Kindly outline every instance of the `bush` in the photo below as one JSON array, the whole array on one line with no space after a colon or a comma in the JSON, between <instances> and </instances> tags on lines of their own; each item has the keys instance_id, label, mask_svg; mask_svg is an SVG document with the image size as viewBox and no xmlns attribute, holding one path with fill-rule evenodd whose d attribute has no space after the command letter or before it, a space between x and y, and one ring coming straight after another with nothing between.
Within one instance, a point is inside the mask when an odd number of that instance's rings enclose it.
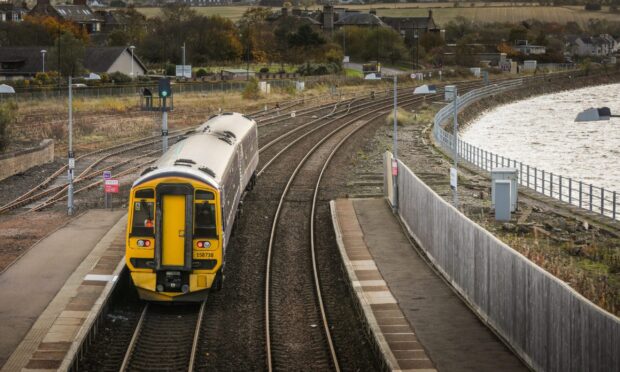
<instances>
[{"instance_id":1,"label":"bush","mask_svg":"<svg viewBox=\"0 0 620 372\"><path fill-rule=\"evenodd\" d=\"M170 76L175 76L176 74L176 65L168 63L165 67L165 75Z\"/></svg>"},{"instance_id":2,"label":"bush","mask_svg":"<svg viewBox=\"0 0 620 372\"><path fill-rule=\"evenodd\" d=\"M207 70L203 68L201 68L197 70L196 75L197 78L201 78L207 76L208 74Z\"/></svg>"},{"instance_id":3,"label":"bush","mask_svg":"<svg viewBox=\"0 0 620 372\"><path fill-rule=\"evenodd\" d=\"M269 73L269 68L267 67L263 67L259 70L260 72L261 73Z\"/></svg>"},{"instance_id":4,"label":"bush","mask_svg":"<svg viewBox=\"0 0 620 372\"><path fill-rule=\"evenodd\" d=\"M258 81L256 78L252 78L246 85L242 94L243 99L256 99L260 98L260 91Z\"/></svg>"},{"instance_id":5,"label":"bush","mask_svg":"<svg viewBox=\"0 0 620 372\"><path fill-rule=\"evenodd\" d=\"M16 114L18 106L15 102L8 102L0 105L0 151L3 151L6 147L8 143L8 127L15 119Z\"/></svg>"},{"instance_id":6,"label":"bush","mask_svg":"<svg viewBox=\"0 0 620 372\"><path fill-rule=\"evenodd\" d=\"M114 82L117 83L128 83L132 81L131 77L119 71L109 74L109 79Z\"/></svg>"},{"instance_id":7,"label":"bush","mask_svg":"<svg viewBox=\"0 0 620 372\"><path fill-rule=\"evenodd\" d=\"M324 75L331 74L335 74L340 72L343 68L337 63L329 63L315 64L307 63L302 65L297 69L297 73L306 76Z\"/></svg>"}]
</instances>

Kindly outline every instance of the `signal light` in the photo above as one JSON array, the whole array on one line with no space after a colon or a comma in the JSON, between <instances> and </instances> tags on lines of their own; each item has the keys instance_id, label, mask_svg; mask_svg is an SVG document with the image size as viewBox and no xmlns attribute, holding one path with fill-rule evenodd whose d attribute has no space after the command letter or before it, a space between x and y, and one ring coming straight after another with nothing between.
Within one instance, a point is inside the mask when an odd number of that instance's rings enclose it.
<instances>
[{"instance_id":1,"label":"signal light","mask_svg":"<svg viewBox=\"0 0 620 372\"><path fill-rule=\"evenodd\" d=\"M211 245L212 244L208 241L198 241L196 245L197 245L198 248L209 248Z\"/></svg>"}]
</instances>

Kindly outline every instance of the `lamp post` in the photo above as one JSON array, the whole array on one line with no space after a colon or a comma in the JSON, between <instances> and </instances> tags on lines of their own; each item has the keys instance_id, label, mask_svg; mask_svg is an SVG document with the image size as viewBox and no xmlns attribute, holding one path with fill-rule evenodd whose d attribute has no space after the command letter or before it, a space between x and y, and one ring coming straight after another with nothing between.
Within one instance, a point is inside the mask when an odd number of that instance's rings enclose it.
<instances>
[{"instance_id":1,"label":"lamp post","mask_svg":"<svg viewBox=\"0 0 620 372\"><path fill-rule=\"evenodd\" d=\"M42 55L42 73L45 73L45 54L48 52L44 49L43 49L40 51Z\"/></svg>"},{"instance_id":2,"label":"lamp post","mask_svg":"<svg viewBox=\"0 0 620 372\"><path fill-rule=\"evenodd\" d=\"M416 42L416 56L415 67L418 68L419 64L419 39L417 31L414 31L414 38Z\"/></svg>"},{"instance_id":3,"label":"lamp post","mask_svg":"<svg viewBox=\"0 0 620 372\"><path fill-rule=\"evenodd\" d=\"M132 61L131 62L131 77L133 80L134 76L134 52L135 46L131 45L129 48L131 52Z\"/></svg>"},{"instance_id":4,"label":"lamp post","mask_svg":"<svg viewBox=\"0 0 620 372\"><path fill-rule=\"evenodd\" d=\"M185 42L184 42L181 48L182 50L182 66L183 64L182 71L182 77L185 78L185 66L186 62L185 55L186 49Z\"/></svg>"}]
</instances>

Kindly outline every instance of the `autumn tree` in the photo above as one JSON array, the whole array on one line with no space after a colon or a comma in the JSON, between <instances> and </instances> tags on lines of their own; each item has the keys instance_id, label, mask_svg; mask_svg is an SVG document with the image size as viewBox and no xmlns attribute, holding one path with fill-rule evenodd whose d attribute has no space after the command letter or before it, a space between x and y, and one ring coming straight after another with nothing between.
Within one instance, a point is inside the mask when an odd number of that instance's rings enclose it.
<instances>
[{"instance_id":1,"label":"autumn tree","mask_svg":"<svg viewBox=\"0 0 620 372\"><path fill-rule=\"evenodd\" d=\"M56 36L68 33L72 34L74 38L78 39L85 43L89 43L89 36L86 30L73 22L67 21L63 21L51 16L26 16L24 22L26 22L35 25L39 25L44 27L49 35L54 35Z\"/></svg>"}]
</instances>

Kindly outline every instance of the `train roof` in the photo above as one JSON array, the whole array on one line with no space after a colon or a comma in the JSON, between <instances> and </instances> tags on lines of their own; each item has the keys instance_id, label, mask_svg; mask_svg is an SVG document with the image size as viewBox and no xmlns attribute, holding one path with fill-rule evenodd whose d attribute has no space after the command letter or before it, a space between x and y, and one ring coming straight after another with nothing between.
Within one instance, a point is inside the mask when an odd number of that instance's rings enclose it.
<instances>
[{"instance_id":1,"label":"train roof","mask_svg":"<svg viewBox=\"0 0 620 372\"><path fill-rule=\"evenodd\" d=\"M172 146L153 166L156 170L147 173L134 182L134 186L154 177L163 177L170 173L185 174L193 178L197 178L217 188L221 182L222 178L235 151L237 144L245 138L251 132L256 130L256 121L238 113L224 113L211 118L196 129L195 133Z\"/></svg>"}]
</instances>

